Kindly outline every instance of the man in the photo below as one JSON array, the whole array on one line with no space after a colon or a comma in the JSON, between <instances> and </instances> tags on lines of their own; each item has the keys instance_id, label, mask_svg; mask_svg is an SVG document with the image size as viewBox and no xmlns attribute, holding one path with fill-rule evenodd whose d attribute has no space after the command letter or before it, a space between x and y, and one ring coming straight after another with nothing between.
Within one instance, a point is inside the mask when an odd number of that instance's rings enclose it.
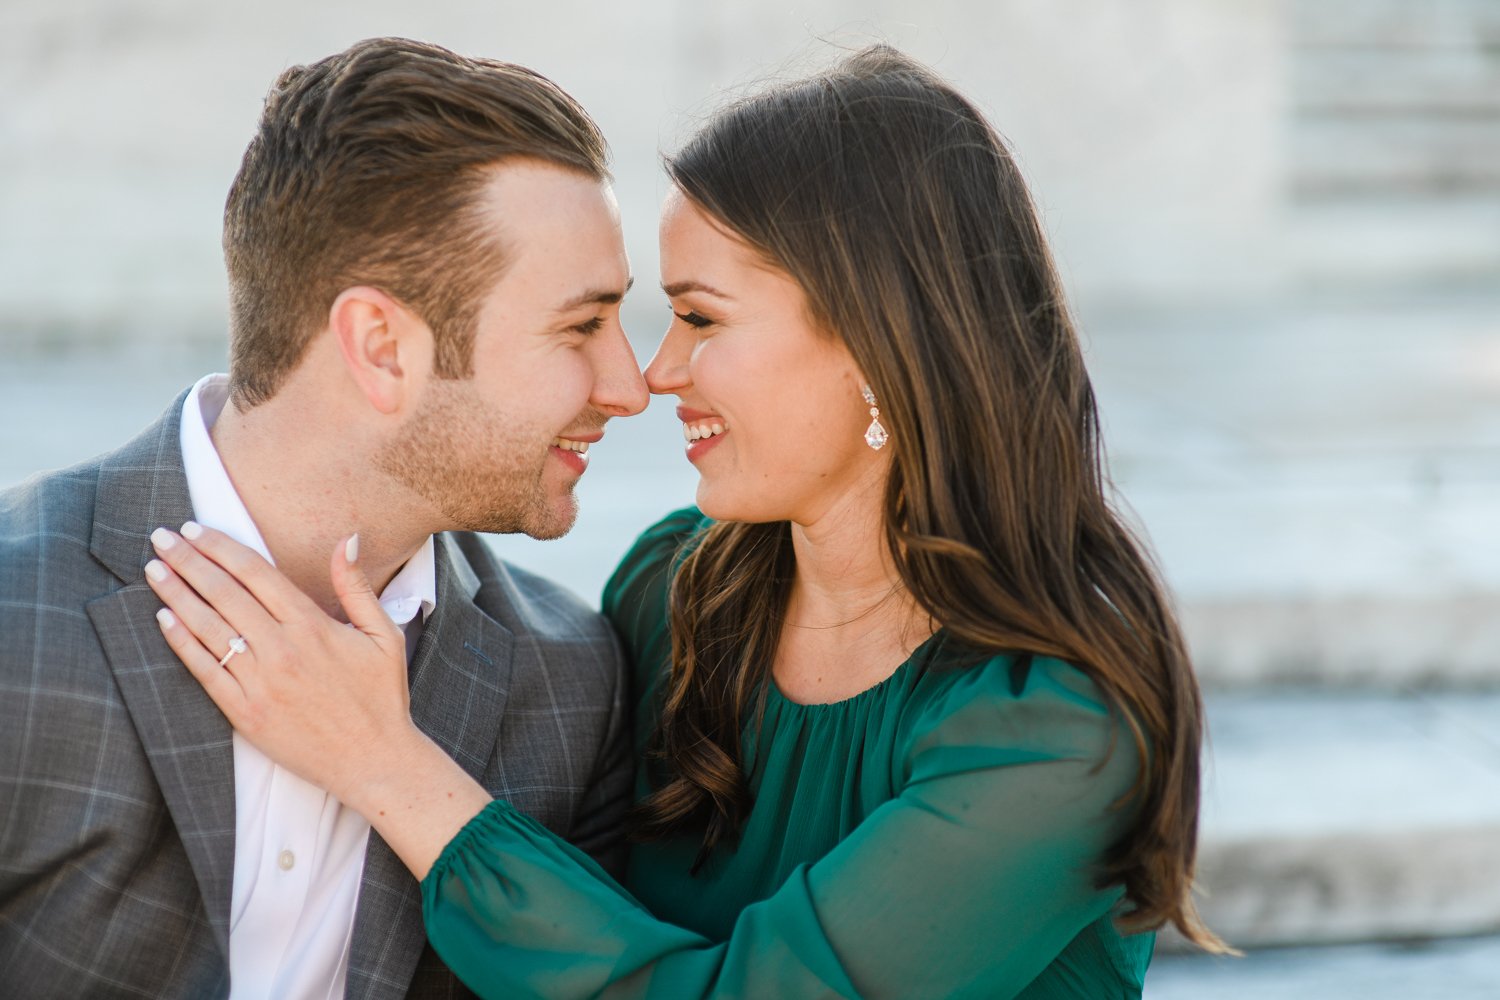
<instances>
[{"instance_id":1,"label":"man","mask_svg":"<svg viewBox=\"0 0 1500 1000\"><path fill-rule=\"evenodd\" d=\"M164 642L154 617L159 605L143 577L153 530L195 520L259 549L331 613L339 613L327 571L335 544L357 532L360 559L387 613L406 631L412 711L417 724L494 794L508 798L609 865L617 864L629 775L618 647L603 621L559 588L495 560L471 530L561 536L576 516L572 490L608 417L638 413L647 393L617 315L630 278L599 131L583 110L556 86L527 70L403 40L379 39L283 75L273 88L226 204L224 242L231 294L231 373L202 379L134 442L87 465L34 479L0 496L0 992L13 996L292 997L451 995L464 992L423 941L418 886L360 817L242 743Z\"/></svg>"}]
</instances>

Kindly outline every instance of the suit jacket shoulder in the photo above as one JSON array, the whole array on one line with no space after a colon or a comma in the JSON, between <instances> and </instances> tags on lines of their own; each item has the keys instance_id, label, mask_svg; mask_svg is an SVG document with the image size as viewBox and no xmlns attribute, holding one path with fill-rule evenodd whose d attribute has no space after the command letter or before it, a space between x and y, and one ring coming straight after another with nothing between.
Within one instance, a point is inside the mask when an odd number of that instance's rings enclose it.
<instances>
[{"instance_id":1,"label":"suit jacket shoulder","mask_svg":"<svg viewBox=\"0 0 1500 1000\"><path fill-rule=\"evenodd\" d=\"M232 790L218 793L228 755L229 730L200 693L188 687L152 620L157 603L142 579L152 527L179 522L192 514L176 440L181 397L161 420L122 448L72 469L40 475L0 494L0 683L8 692L0 702L0 981L15 995L98 995L220 996L227 992L228 850L218 847L232 842Z\"/></svg>"},{"instance_id":2,"label":"suit jacket shoulder","mask_svg":"<svg viewBox=\"0 0 1500 1000\"><path fill-rule=\"evenodd\" d=\"M74 567L94 563L89 553L99 469L97 462L35 476L0 493L0 616L29 604L46 603L48 589L55 591L76 581ZM69 572L60 576L49 571L66 566Z\"/></svg>"},{"instance_id":3,"label":"suit jacket shoulder","mask_svg":"<svg viewBox=\"0 0 1500 1000\"><path fill-rule=\"evenodd\" d=\"M605 772L612 772L609 812L616 823L624 806L618 777L630 768L620 759L626 698L624 661L615 633L605 618L564 587L500 560L478 534L455 532L438 535L439 606L427 627L438 647L449 652L448 661L468 658L484 676L494 677L501 691L488 710L503 713L506 722L495 735L498 742L481 782L562 835L579 840L578 824L599 809L591 798ZM419 676L414 681L414 713L417 691L425 681ZM470 715L469 728L483 724Z\"/></svg>"},{"instance_id":4,"label":"suit jacket shoulder","mask_svg":"<svg viewBox=\"0 0 1500 1000\"><path fill-rule=\"evenodd\" d=\"M614 643L614 633L603 616L570 590L560 584L499 559L479 535L469 532L456 532L448 534L462 553L480 585L474 599L484 610L514 633L532 635L543 641Z\"/></svg>"}]
</instances>

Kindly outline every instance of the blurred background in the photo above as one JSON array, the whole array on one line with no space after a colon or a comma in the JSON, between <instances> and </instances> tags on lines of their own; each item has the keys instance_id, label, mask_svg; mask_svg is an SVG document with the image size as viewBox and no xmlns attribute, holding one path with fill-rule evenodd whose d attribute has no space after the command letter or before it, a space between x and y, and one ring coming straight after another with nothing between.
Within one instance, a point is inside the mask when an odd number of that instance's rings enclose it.
<instances>
[{"instance_id":1,"label":"blurred background","mask_svg":"<svg viewBox=\"0 0 1500 1000\"><path fill-rule=\"evenodd\" d=\"M1491 0L953 0L586 4L400 2L209 4L196 0L4 0L0 31L0 488L123 443L204 372L225 368L225 287L218 241L222 203L268 86L280 71L372 35L401 34L537 67L582 100L609 135L637 286L624 311L640 360L648 358L668 314L656 285L656 212L666 188L657 160L730 94L828 63L840 50L886 40L928 62L977 100L1010 142L1034 188L1080 319L1120 495L1157 551L1185 618L1207 696L1211 728L1201 861L1204 916L1248 957L1208 960L1164 937L1146 995L1174 998L1500 997L1500 329L1500 2ZM560 579L591 600L632 536L661 513L691 501L695 483L670 406L657 402L640 418L612 426L579 490L583 511L576 532L557 543L495 538L506 557Z\"/></svg>"}]
</instances>

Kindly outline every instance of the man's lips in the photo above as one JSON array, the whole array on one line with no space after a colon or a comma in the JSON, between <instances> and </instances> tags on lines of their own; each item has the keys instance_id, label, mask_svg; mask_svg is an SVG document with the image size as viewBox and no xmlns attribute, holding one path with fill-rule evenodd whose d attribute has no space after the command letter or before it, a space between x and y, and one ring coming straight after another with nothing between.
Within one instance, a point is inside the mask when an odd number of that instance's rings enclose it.
<instances>
[{"instance_id":1,"label":"man's lips","mask_svg":"<svg viewBox=\"0 0 1500 1000\"><path fill-rule=\"evenodd\" d=\"M554 438L549 447L549 451L561 459L577 473L582 473L588 464L588 451L591 445L603 438L603 430L564 435Z\"/></svg>"}]
</instances>

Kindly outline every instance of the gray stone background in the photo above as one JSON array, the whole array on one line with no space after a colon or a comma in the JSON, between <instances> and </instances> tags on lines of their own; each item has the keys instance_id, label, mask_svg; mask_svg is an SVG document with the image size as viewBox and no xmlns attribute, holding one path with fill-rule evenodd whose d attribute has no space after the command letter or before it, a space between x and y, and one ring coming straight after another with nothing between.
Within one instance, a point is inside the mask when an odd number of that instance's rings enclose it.
<instances>
[{"instance_id":1,"label":"gray stone background","mask_svg":"<svg viewBox=\"0 0 1500 1000\"><path fill-rule=\"evenodd\" d=\"M928 62L976 99L1015 148L1043 212L1081 321L1121 498L1152 542L1181 607L1208 695L1211 729L1202 857L1205 915L1250 957L1226 962L1169 952L1154 964L1148 997L1500 997L1500 763L1500 468L1500 0L1053 0L582 4L360 3L226 5L177 0L3 0L0 28L0 487L119 444L201 373L224 366L224 282L217 238L223 199L269 82L288 65L315 59L368 35L402 34L538 67L583 100L609 135L637 286L625 314L639 356L649 356L666 312L655 286L655 214L666 187L657 161L728 95L874 40L890 41ZM669 405L611 428L582 484L580 527L564 541L494 540L506 556L555 576L591 598L634 533L694 492Z\"/></svg>"}]
</instances>

